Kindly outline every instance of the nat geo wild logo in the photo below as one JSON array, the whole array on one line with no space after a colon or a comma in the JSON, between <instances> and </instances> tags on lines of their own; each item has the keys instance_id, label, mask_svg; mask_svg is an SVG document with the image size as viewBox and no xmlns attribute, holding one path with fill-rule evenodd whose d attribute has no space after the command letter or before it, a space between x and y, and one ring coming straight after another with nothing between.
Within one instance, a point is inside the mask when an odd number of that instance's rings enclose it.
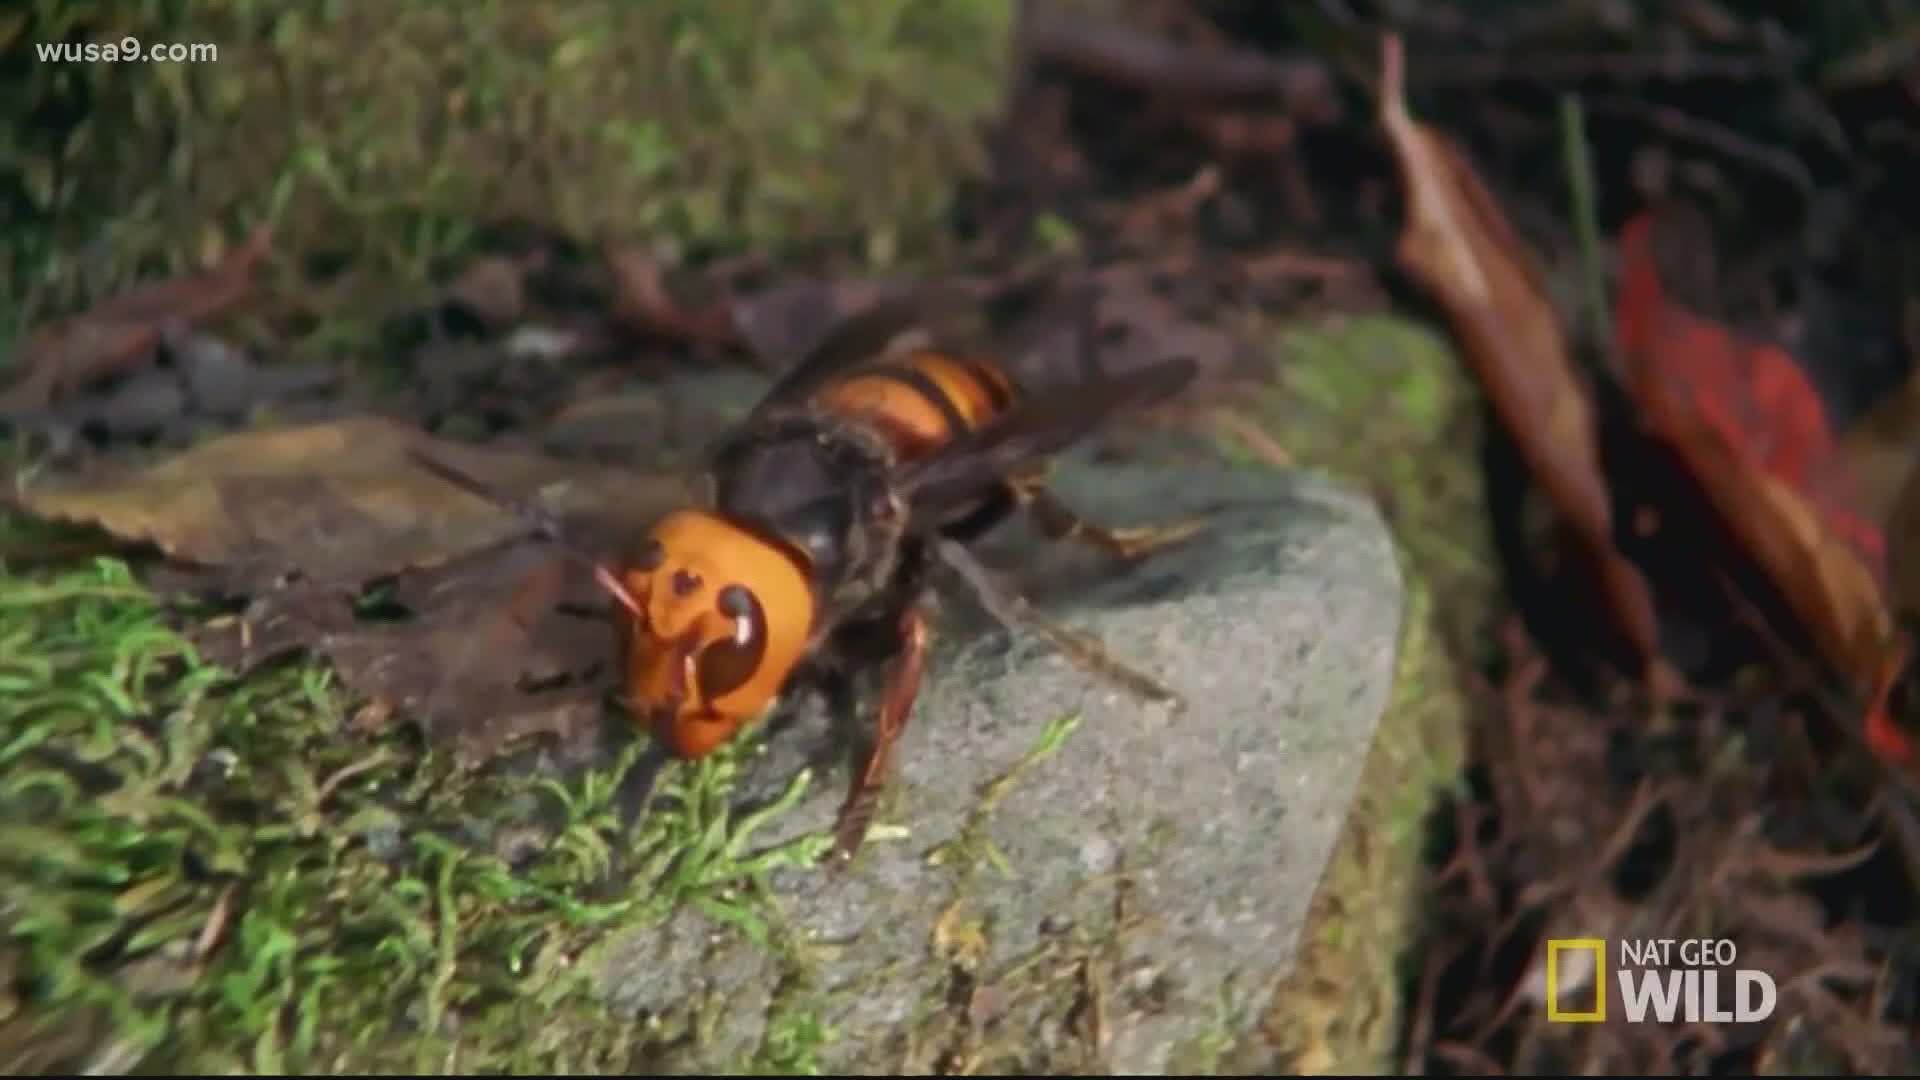
<instances>
[{"instance_id":1,"label":"nat geo wild logo","mask_svg":"<svg viewBox=\"0 0 1920 1080\"><path fill-rule=\"evenodd\" d=\"M1734 942L1723 939L1620 939L1610 948L1605 938L1547 940L1545 994L1548 1021L1564 1023L1601 1023L1608 1018L1610 1001L1616 1001L1629 1022L1747 1023L1766 1020L1774 1011L1778 992L1771 976L1764 971L1736 966L1738 955ZM1610 954L1616 963L1609 979L1608 961Z\"/></svg>"}]
</instances>

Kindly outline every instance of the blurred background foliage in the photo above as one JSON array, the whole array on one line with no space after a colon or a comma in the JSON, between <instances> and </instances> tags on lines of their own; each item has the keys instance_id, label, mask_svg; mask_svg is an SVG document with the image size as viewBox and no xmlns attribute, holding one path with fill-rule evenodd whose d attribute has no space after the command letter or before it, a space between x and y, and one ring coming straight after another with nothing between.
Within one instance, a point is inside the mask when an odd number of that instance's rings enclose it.
<instances>
[{"instance_id":1,"label":"blurred background foliage","mask_svg":"<svg viewBox=\"0 0 1920 1080\"><path fill-rule=\"evenodd\" d=\"M9 337L141 276L165 274L210 259L261 222L272 222L281 259L269 272L283 292L327 293L343 303L432 279L491 226L530 228L585 244L645 242L667 255L757 253L771 257L827 246L882 264L934 242L955 183L982 165L977 123L1001 97L1013 0L567 0L416 0L398 5L367 0L28 0L0 15L0 192L6 248L0 270ZM215 63L42 62L35 45L117 41L129 36L148 44L216 44Z\"/></svg>"}]
</instances>

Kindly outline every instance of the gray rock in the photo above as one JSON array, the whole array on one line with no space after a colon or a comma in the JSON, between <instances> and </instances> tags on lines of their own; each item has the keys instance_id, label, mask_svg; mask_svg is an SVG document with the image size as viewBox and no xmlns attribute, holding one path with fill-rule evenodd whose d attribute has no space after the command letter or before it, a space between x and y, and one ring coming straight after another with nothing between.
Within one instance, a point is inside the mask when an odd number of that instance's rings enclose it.
<instances>
[{"instance_id":1,"label":"gray rock","mask_svg":"<svg viewBox=\"0 0 1920 1080\"><path fill-rule=\"evenodd\" d=\"M800 874L782 882L782 903L801 943L799 962L730 939L693 914L614 949L606 977L626 1007L656 1009L722 989L805 983L809 1007L836 1035L820 1052L829 1068L922 1072L968 1060L982 1071L1093 1069L1124 1074L1204 1069L1255 1023L1291 956L1391 689L1403 594L1390 536L1369 501L1304 475L1252 469L1093 465L1083 456L1060 462L1055 490L1094 520L1125 525L1207 513L1209 531L1127 570L1081 544L1036 545L1025 521L1009 524L982 553L1018 581L1042 612L1098 636L1113 654L1182 692L1185 712L1142 701L1072 665L1028 633L1009 640L956 582L945 582L934 663L897 757L893 788L865 850L844 875ZM749 765L748 788L766 798L831 743L823 712L809 700ZM799 808L762 837L768 843L829 826L844 790L846 767L836 758ZM717 1069L751 1054L766 1020L741 1016L722 1025L699 1055ZM1077 714L1080 723L988 800L982 793L1029 756L1053 720Z\"/></svg>"}]
</instances>

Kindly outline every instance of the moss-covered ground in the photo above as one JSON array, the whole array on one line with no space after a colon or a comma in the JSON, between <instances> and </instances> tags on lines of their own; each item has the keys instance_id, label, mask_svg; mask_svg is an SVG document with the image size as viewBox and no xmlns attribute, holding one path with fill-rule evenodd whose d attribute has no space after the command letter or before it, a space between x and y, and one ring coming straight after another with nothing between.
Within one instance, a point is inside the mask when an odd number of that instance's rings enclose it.
<instances>
[{"instance_id":1,"label":"moss-covered ground","mask_svg":"<svg viewBox=\"0 0 1920 1080\"><path fill-rule=\"evenodd\" d=\"M359 738L325 670L300 665L238 681L199 661L121 560L102 558L81 569L0 575L0 688L9 720L0 747L0 865L7 881L0 1060L12 1071L321 1071L627 1071L649 1067L685 1035L690 1017L611 1017L594 994L595 946L621 931L657 923L688 904L778 949L764 883L773 868L811 864L821 849L816 836L761 849L755 827L799 796L808 778L797 776L787 798L751 817L733 817L727 796L741 750L665 775L637 826L618 798L645 744L628 740L605 766L563 779L519 769L462 773L403 727ZM804 1064L803 1021L769 1032L766 1063Z\"/></svg>"}]
</instances>

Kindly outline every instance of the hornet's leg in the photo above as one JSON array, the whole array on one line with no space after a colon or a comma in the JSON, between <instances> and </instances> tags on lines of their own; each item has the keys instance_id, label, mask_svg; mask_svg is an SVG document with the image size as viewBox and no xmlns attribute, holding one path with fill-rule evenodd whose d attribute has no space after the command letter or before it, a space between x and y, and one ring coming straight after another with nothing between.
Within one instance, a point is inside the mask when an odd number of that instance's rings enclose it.
<instances>
[{"instance_id":1,"label":"hornet's leg","mask_svg":"<svg viewBox=\"0 0 1920 1080\"><path fill-rule=\"evenodd\" d=\"M1166 524L1121 528L1109 528L1087 521L1036 480L1015 484L1016 497L1045 535L1056 541L1075 540L1093 545L1123 560L1131 561L1190 538L1206 527L1205 518L1196 517Z\"/></svg>"},{"instance_id":2,"label":"hornet's leg","mask_svg":"<svg viewBox=\"0 0 1920 1080\"><path fill-rule=\"evenodd\" d=\"M842 864L851 859L866 838L885 781L893 749L908 720L920 688L929 646L930 630L923 606L916 602L909 605L900 618L898 651L888 666L884 695L877 718L871 747L852 775L846 799L836 821L833 858Z\"/></svg>"},{"instance_id":3,"label":"hornet's leg","mask_svg":"<svg viewBox=\"0 0 1920 1080\"><path fill-rule=\"evenodd\" d=\"M1181 695L1152 677L1131 668L1109 654L1105 647L1096 639L1050 621L1033 609L1025 597L1002 583L962 543L944 538L938 541L937 553L966 583L991 615L1010 630L1028 629L1045 638L1082 669L1108 679L1140 697L1182 705Z\"/></svg>"}]
</instances>

